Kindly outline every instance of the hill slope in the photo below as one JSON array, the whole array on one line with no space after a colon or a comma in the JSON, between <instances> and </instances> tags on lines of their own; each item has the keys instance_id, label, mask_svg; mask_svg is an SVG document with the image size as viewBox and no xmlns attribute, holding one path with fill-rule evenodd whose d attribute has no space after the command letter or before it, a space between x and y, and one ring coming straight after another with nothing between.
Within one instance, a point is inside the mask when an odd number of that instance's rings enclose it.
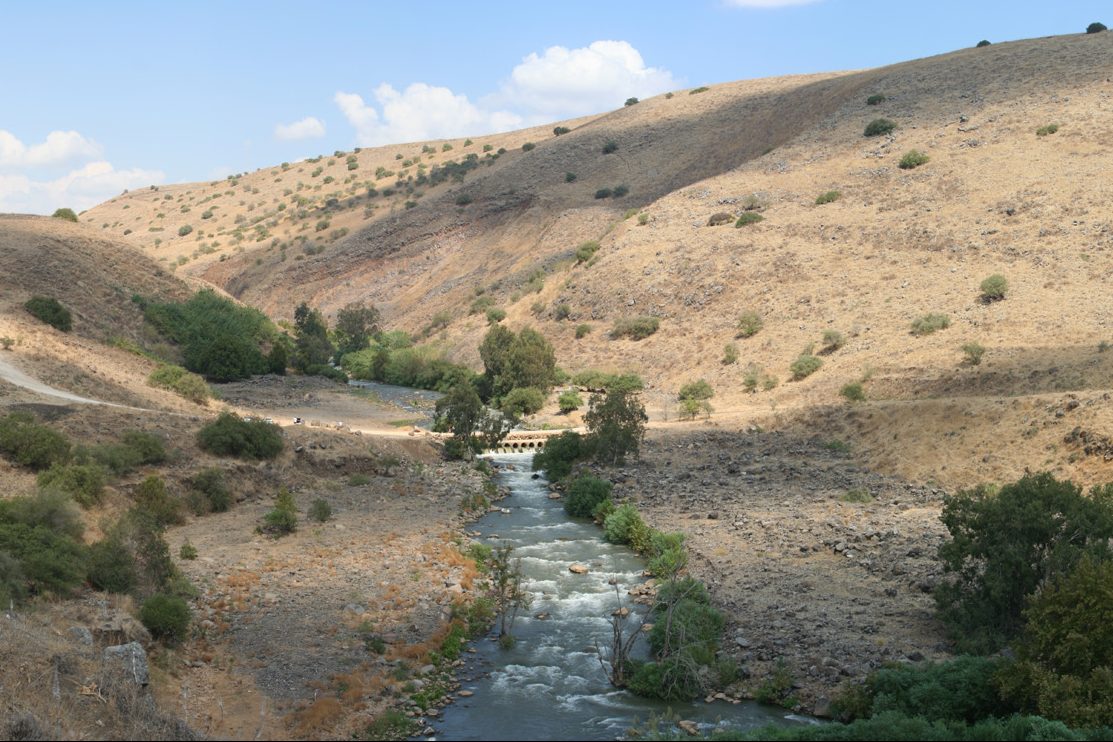
<instances>
[{"instance_id":1,"label":"hill slope","mask_svg":"<svg viewBox=\"0 0 1113 742\"><path fill-rule=\"evenodd\" d=\"M485 321L467 311L479 289L507 311L511 326L536 325L555 341L561 365L570 370L596 366L637 370L651 383L647 399L655 419L675 418L674 395L681 382L703 376L713 383L721 422L760 420L851 440L873 464L915 478L955 483L1016 475L1025 467L1054 468L1086 478L1109 476L1108 464L1064 439L1076 425L1101 436L1113 431L1102 400L1113 374L1098 344L1113 337L1107 293L1113 226L1105 212L1109 194L1113 36L1098 34L1004 43L866 71L740 82L663 96L571 125L559 138L545 128L452 145L455 153L488 144L510 148L496 163L417 195L401 193L334 204L335 220L374 205L366 226L304 253L286 239L196 264L198 275L281 318L303 299L332 312L349 301L367 298L382 307L390 324L417 331L442 312L451 318L440 338L454 357L474 364ZM820 347L826 330L841 332L846 342L808 379L789 383L789 364L809 345ZM281 175L282 169L244 176L222 201L233 219L254 220L245 192ZM660 317L661 331L641 342L605 338L615 319L638 314ZM444 160L443 146L410 146L358 152L359 173L393 153ZM117 198L82 216L97 225L153 197L150 192ZM781 382L773 391L745 394L741 370L752 363ZM1004 302L980 302L979 282L994 272L1005 275L1011 287ZM706 226L716 211L737 216L752 206L765 220L742 229ZM910 334L911 321L928 313L947 314L951 326L927 337ZM743 310L758 311L765 328L750 340L735 339L734 324ZM843 384L866 377L867 404L847 409L838 394ZM300 234L330 234L334 223L314 232L328 212L308 211L290 227ZM976 342L988 349L982 366L962 367L962 345ZM573 252L586 239L602 243L595 262L575 266ZM884 116L898 125L890 135L863 138L865 124ZM897 167L903 155L914 148L930 158L916 170ZM630 191L621 198L595 198L597 190L623 185ZM736 342L741 361L723 365L723 345ZM155 223L138 219L130 237L136 239ZM839 200L818 206L816 196L834 189ZM576 341L574 327L592 323L594 332ZM1038 137L1036 129L1057 122L1058 133ZM285 196L286 212L296 208L297 190ZM876 93L887 98L877 107L865 104ZM331 167L347 168L344 152Z\"/></svg>"}]
</instances>

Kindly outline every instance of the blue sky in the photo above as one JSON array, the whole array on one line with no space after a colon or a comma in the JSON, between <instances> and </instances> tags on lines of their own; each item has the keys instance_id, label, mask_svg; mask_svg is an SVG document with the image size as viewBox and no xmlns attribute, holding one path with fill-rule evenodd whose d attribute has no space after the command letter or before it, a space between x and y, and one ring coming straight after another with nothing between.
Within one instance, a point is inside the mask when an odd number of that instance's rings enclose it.
<instances>
[{"instance_id":1,"label":"blue sky","mask_svg":"<svg viewBox=\"0 0 1113 742\"><path fill-rule=\"evenodd\" d=\"M1113 8L1107 0L1042 2L990 0L744 0L499 2L164 2L38 2L4 3L5 35L0 57L0 210L46 213L63 204L83 209L123 190L153 183L204 180L355 146L481 133L541 123L616 107L629 95L647 96L676 88L773 75L871 67L949 51L976 43L1081 32L1093 20L1113 24Z\"/></svg>"}]
</instances>

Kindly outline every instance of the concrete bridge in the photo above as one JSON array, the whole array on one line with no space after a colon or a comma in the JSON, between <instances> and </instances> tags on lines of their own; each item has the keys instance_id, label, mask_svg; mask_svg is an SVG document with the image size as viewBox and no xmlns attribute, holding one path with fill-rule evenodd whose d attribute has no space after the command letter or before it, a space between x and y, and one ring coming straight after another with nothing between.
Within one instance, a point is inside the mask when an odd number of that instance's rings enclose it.
<instances>
[{"instance_id":1,"label":"concrete bridge","mask_svg":"<svg viewBox=\"0 0 1113 742\"><path fill-rule=\"evenodd\" d=\"M528 431L513 431L506 436L497 448L487 451L493 453L531 453L543 450L548 440L569 430L583 434L585 432L581 427L572 429Z\"/></svg>"}]
</instances>

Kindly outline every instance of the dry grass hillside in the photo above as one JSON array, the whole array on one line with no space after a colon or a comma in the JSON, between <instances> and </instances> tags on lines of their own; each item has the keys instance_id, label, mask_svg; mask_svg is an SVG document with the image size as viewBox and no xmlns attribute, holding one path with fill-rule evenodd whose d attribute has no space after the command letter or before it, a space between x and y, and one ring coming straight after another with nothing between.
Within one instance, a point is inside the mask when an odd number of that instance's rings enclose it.
<instances>
[{"instance_id":1,"label":"dry grass hillside","mask_svg":"<svg viewBox=\"0 0 1113 742\"><path fill-rule=\"evenodd\" d=\"M383 308L389 323L417 332L439 314L451 317L440 337L452 357L475 364L486 319L468 311L479 291L507 311L510 326L536 325L556 343L560 365L569 370L598 367L637 371L647 379L653 418L675 420L674 391L685 381L704 376L716 388L714 424L767 423L847 442L869 463L904 476L951 485L1049 468L1088 480L1109 478L1111 356L1099 351L1113 335L1108 293L1113 225L1107 215L1113 127L1113 35L1093 34L1010 42L866 71L738 82L662 96L598 117L567 123L570 133L555 137L549 128L435 146L412 145L360 151L356 170L346 171L347 152L325 161L263 171L211 187L177 186L126 194L81 216L172 258L176 236L154 247L150 230L162 224L151 210L165 202L166 234L220 189L222 229L184 237L195 250L211 239L226 244L190 271L281 318L303 299L331 313L349 301L367 298ZM491 167L481 165L458 182L383 198L384 178L369 199L363 180L395 154L436 165L487 144L508 149ZM660 331L641 341L607 338L613 321L642 313L660 319ZM804 380L790 381L792 360L814 343L823 367ZM1004 301L981 302L979 284L990 274L1004 274L1010 287ZM950 327L922 337L911 334L912 321L929 313L947 314ZM743 311L757 311L765 325L752 339L735 338L735 325ZM742 228L707 225L717 211L737 217L751 209L764 220ZM321 211L329 187L312 185L321 166L335 170L338 203ZM748 367L778 381L774 389L747 393L742 380ZM849 406L838 393L845 384L861 380L867 401ZM897 124L889 135L863 137L866 124L884 116ZM587 239L602 244L594 260L576 265L574 250ZM964 365L963 344L985 347L981 365ZM898 163L913 148L929 157L919 168L903 169ZM245 249L228 250L227 232L239 220ZM599 188L628 187L621 198L594 198ZM822 350L829 329L844 336L842 347ZM739 361L723 364L725 344L736 343ZM314 244L308 251L290 240L291 230ZM817 206L818 195L835 190L839 199ZM574 328L585 322L594 329L577 341Z\"/></svg>"}]
</instances>

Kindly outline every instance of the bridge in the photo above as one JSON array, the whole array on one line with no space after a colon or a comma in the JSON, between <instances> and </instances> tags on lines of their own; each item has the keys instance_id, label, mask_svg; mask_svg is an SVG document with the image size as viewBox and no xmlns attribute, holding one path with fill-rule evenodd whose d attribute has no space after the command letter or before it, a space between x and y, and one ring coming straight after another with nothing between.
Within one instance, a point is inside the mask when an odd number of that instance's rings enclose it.
<instances>
[{"instance_id":1,"label":"bridge","mask_svg":"<svg viewBox=\"0 0 1113 742\"><path fill-rule=\"evenodd\" d=\"M497 448L487 451L493 453L530 453L542 450L550 438L557 436L569 430L580 433L586 432L581 428L573 428L571 429L527 431L513 431L506 436Z\"/></svg>"}]
</instances>

